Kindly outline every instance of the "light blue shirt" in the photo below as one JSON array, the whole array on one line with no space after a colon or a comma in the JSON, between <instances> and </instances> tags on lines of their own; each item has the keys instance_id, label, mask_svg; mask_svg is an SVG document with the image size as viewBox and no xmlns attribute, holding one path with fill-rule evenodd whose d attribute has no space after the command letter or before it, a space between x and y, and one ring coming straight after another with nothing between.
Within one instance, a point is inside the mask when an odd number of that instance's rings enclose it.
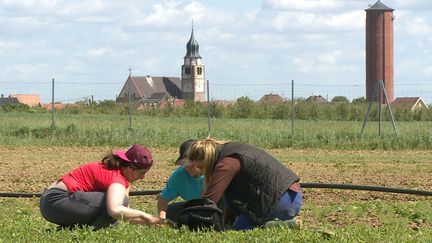
<instances>
[{"instance_id":1,"label":"light blue shirt","mask_svg":"<svg viewBox=\"0 0 432 243\"><path fill-rule=\"evenodd\" d=\"M203 192L204 182L204 175L197 178L191 176L183 166L179 166L169 178L164 189L162 190L161 195L164 199L170 201L180 196L184 200L189 200L194 199L201 198L201 193Z\"/></svg>"}]
</instances>

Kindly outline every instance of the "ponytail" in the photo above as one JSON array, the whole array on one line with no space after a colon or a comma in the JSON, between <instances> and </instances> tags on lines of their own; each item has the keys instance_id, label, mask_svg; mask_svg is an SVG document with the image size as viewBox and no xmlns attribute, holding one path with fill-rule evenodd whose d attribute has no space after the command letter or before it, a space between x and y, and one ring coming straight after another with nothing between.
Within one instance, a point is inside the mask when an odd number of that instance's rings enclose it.
<instances>
[{"instance_id":1,"label":"ponytail","mask_svg":"<svg viewBox=\"0 0 432 243\"><path fill-rule=\"evenodd\" d=\"M103 157L102 162L107 168L111 170L115 169L119 169L122 167L129 167L127 166L133 167L130 162L125 161L116 155L111 152L112 153L110 153Z\"/></svg>"},{"instance_id":2,"label":"ponytail","mask_svg":"<svg viewBox=\"0 0 432 243\"><path fill-rule=\"evenodd\" d=\"M188 160L192 162L199 161L203 161L204 165L204 169L205 185L207 186L209 183L212 172L213 174L214 167L216 163L216 154L217 146L227 143L226 141L214 140L216 139L209 138L197 141L191 145L188 151L186 156Z\"/></svg>"}]
</instances>

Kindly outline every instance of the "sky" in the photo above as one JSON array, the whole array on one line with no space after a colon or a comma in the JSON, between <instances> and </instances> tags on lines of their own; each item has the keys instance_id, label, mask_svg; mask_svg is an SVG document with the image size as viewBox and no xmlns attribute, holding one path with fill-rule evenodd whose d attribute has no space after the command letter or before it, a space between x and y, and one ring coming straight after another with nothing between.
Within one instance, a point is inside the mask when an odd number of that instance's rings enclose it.
<instances>
[{"instance_id":1,"label":"sky","mask_svg":"<svg viewBox=\"0 0 432 243\"><path fill-rule=\"evenodd\" d=\"M351 99L365 95L365 10L377 0L179 0L175 1L131 0L0 0L0 93L5 95L20 93L39 93L46 102L51 99L51 81L55 79L56 100L70 103L93 94L96 99L115 99L129 74L129 67L133 76L161 76L180 77L183 60L193 24L195 38L199 44L199 52L206 69L205 75L209 83L211 99L235 99L241 96L246 96L256 99L267 93L275 93L291 98L291 82L294 81L294 97L321 95L329 99L340 94ZM395 96L421 96L428 104L432 104L432 0L382 0L384 4L394 9L394 67Z\"/></svg>"}]
</instances>

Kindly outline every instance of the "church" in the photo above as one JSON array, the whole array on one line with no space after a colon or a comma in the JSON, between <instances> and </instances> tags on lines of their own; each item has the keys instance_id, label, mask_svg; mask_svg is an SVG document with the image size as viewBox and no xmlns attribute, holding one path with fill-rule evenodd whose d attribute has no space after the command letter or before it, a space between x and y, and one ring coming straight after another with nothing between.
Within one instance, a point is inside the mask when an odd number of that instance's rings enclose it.
<instances>
[{"instance_id":1,"label":"church","mask_svg":"<svg viewBox=\"0 0 432 243\"><path fill-rule=\"evenodd\" d=\"M199 54L199 46L194 37L193 26L189 40L186 45L187 52L184 58L184 63L181 67L181 78L175 77L154 77L149 75L145 76L131 76L130 74L117 97L117 102L126 102L130 99L145 105L157 106L162 105L163 102L169 102L172 104L177 104L182 103L186 100L190 100L196 102L205 102L205 68Z\"/></svg>"}]
</instances>

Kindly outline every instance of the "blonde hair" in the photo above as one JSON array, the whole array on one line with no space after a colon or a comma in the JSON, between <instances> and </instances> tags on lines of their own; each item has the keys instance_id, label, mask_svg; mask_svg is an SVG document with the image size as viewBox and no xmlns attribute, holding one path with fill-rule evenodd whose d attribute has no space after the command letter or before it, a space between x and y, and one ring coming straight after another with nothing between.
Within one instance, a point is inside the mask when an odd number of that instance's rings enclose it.
<instances>
[{"instance_id":1,"label":"blonde hair","mask_svg":"<svg viewBox=\"0 0 432 243\"><path fill-rule=\"evenodd\" d=\"M193 143L187 151L186 156L188 162L203 161L204 165L204 169L205 185L207 186L209 182L210 177L213 171L215 164L217 146L227 143L226 141L222 141L210 138L208 138L203 140L199 140Z\"/></svg>"}]
</instances>

